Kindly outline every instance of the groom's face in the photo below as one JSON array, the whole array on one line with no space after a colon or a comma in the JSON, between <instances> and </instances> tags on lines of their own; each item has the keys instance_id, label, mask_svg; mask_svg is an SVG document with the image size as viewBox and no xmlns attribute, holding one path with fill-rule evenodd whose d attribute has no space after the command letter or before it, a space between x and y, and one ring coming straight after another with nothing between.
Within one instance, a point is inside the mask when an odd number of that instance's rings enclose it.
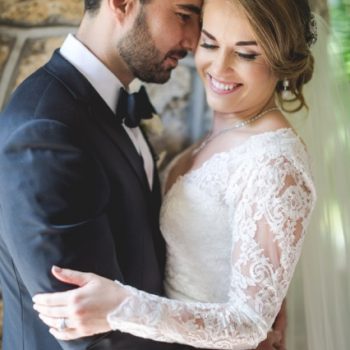
<instances>
[{"instance_id":1,"label":"groom's face","mask_svg":"<svg viewBox=\"0 0 350 350\"><path fill-rule=\"evenodd\" d=\"M171 72L178 65L178 60L186 56L187 51L194 50L198 40L200 28L200 12L202 4L202 0L152 0L142 6L132 29L127 32L118 44L118 48L120 55L135 77L147 82L164 83L170 78Z\"/></svg>"}]
</instances>

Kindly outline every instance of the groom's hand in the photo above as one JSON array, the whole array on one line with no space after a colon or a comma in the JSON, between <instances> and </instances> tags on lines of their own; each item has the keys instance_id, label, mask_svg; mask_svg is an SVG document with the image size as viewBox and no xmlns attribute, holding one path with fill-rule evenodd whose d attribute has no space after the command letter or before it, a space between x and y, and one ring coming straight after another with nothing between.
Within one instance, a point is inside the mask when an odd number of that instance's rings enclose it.
<instances>
[{"instance_id":1,"label":"groom's hand","mask_svg":"<svg viewBox=\"0 0 350 350\"><path fill-rule=\"evenodd\" d=\"M286 300L284 300L282 304L281 308L277 316L272 329L268 334L266 339L260 343L256 350L286 350L286 339L287 319Z\"/></svg>"},{"instance_id":2,"label":"groom's hand","mask_svg":"<svg viewBox=\"0 0 350 350\"><path fill-rule=\"evenodd\" d=\"M256 349L257 350L285 350L285 346L284 348L281 344L281 339L280 334L275 334L274 331L270 331L272 332L269 332L267 337L264 341L260 343Z\"/></svg>"},{"instance_id":3,"label":"groom's hand","mask_svg":"<svg viewBox=\"0 0 350 350\"><path fill-rule=\"evenodd\" d=\"M285 299L282 304L279 312L273 325L273 331L279 333L281 338L279 342L278 343L274 345L276 350L286 350L286 342L287 322L287 312L286 299Z\"/></svg>"}]
</instances>

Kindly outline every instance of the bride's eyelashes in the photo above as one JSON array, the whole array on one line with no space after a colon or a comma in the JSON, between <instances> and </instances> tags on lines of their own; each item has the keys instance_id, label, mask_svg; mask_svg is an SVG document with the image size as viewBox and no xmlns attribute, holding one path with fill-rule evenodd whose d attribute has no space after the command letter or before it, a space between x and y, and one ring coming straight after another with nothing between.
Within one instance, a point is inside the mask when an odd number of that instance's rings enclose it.
<instances>
[{"instance_id":1,"label":"bride's eyelashes","mask_svg":"<svg viewBox=\"0 0 350 350\"><path fill-rule=\"evenodd\" d=\"M217 45L209 44L204 42L199 45L202 47L208 49L215 49L219 47Z\"/></svg>"},{"instance_id":2,"label":"bride's eyelashes","mask_svg":"<svg viewBox=\"0 0 350 350\"><path fill-rule=\"evenodd\" d=\"M233 52L240 58L244 60L250 61L254 61L261 54L255 53L245 53L237 51ZM216 49L220 47L217 45L211 44L204 42L200 44L200 47L211 50L215 50Z\"/></svg>"},{"instance_id":3,"label":"bride's eyelashes","mask_svg":"<svg viewBox=\"0 0 350 350\"><path fill-rule=\"evenodd\" d=\"M236 51L235 54L239 57L245 60L252 61L256 60L257 57L261 55L259 54L255 54L257 53L251 54L250 54L239 52Z\"/></svg>"}]
</instances>

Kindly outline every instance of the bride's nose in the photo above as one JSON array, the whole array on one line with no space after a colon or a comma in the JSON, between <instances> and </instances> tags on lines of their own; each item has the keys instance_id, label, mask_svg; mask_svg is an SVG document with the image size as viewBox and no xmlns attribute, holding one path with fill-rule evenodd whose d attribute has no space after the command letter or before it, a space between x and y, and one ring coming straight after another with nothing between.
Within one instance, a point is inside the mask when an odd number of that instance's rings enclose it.
<instances>
[{"instance_id":1,"label":"bride's nose","mask_svg":"<svg viewBox=\"0 0 350 350\"><path fill-rule=\"evenodd\" d=\"M218 49L216 56L213 61L212 66L213 70L211 71L219 76L230 71L234 71L234 54L231 50L225 49L220 49L219 51Z\"/></svg>"}]
</instances>

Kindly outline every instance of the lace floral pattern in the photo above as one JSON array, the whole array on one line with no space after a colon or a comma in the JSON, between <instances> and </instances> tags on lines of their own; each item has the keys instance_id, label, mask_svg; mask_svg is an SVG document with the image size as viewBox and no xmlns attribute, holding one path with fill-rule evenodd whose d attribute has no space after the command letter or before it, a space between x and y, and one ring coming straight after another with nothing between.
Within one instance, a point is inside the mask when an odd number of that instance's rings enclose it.
<instances>
[{"instance_id":1,"label":"lace floral pattern","mask_svg":"<svg viewBox=\"0 0 350 350\"><path fill-rule=\"evenodd\" d=\"M238 148L214 155L198 169L194 170L179 178L165 198L161 215L162 230L168 246L168 257L165 286L168 294L173 300L151 295L128 286L129 297L107 317L112 328L159 341L184 343L195 347L225 349L254 349L266 336L273 323L285 296L300 254L303 240L316 197L309 167L308 157L302 143L290 128L253 136Z\"/></svg>"}]
</instances>

